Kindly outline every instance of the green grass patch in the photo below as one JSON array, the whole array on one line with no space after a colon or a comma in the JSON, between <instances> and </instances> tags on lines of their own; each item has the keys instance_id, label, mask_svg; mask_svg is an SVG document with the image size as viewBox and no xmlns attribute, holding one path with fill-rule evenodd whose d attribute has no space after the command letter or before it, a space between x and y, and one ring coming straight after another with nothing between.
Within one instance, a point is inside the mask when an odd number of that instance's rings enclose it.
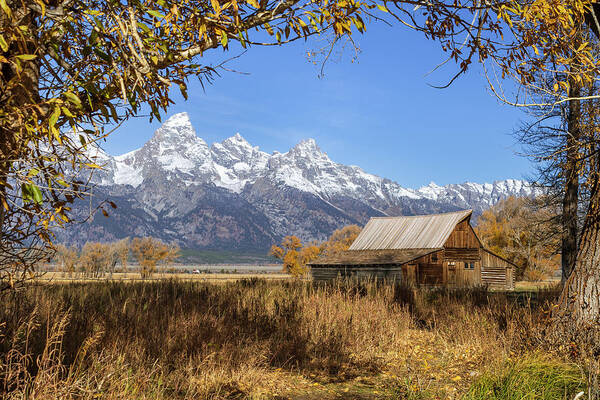
<instances>
[{"instance_id":1,"label":"green grass patch","mask_svg":"<svg viewBox=\"0 0 600 400\"><path fill-rule=\"evenodd\" d=\"M473 384L463 400L559 400L563 399L570 400L578 393L585 390L585 377L581 370L575 365L559 361L543 355L535 355L507 364L503 369L500 374L488 373L482 376Z\"/></svg>"}]
</instances>

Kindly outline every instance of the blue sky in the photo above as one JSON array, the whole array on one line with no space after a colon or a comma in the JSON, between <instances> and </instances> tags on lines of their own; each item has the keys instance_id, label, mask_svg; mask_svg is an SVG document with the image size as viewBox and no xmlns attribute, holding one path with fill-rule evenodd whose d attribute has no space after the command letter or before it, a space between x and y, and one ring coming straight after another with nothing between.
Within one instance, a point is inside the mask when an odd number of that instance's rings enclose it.
<instances>
[{"instance_id":1,"label":"blue sky","mask_svg":"<svg viewBox=\"0 0 600 400\"><path fill-rule=\"evenodd\" d=\"M227 67L244 73L222 71L221 77L204 89L194 80L190 81L189 100L185 102L179 95L167 115L183 111L188 112L198 135L210 144L224 139L238 132L252 144L267 152L286 151L302 139L314 138L322 149L336 162L358 165L368 172L392 179L407 187L419 187L433 181L439 184L459 183L466 181L485 182L509 178L522 178L529 175L532 168L529 161L515 154L520 149L511 134L526 117L522 111L501 104L488 92L481 70L477 66L447 89L434 89L427 84L444 84L457 69L451 62L430 76L424 75L444 59L444 55L437 44L400 26L392 27L380 23L368 25L366 34L354 36L362 51L354 63L350 49L326 65L324 77L319 77L320 68L307 61L306 52L322 46L318 38L279 47L253 47L239 58L229 63ZM139 147L149 139L160 123L155 120L151 125L147 118L136 118L126 123L109 137L104 147L111 154L121 154ZM218 49L211 54L211 63L240 54L236 51L223 52Z\"/></svg>"}]
</instances>

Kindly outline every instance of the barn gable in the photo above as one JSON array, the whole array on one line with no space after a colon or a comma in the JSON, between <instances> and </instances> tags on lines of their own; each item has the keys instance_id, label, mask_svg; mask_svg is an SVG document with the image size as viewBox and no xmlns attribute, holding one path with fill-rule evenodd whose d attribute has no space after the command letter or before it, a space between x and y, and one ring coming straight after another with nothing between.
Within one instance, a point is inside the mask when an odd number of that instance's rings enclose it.
<instances>
[{"instance_id":1,"label":"barn gable","mask_svg":"<svg viewBox=\"0 0 600 400\"><path fill-rule=\"evenodd\" d=\"M442 246L447 249L458 248L465 249L463 248L475 249L483 247L483 246L470 223L470 216L457 224L456 225Z\"/></svg>"}]
</instances>

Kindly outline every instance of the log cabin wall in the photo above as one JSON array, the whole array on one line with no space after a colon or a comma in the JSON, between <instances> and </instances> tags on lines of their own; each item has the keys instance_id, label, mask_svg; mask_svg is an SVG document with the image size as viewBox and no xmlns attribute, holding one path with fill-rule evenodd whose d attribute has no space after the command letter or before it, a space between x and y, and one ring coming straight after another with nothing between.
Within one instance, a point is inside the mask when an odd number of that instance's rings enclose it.
<instances>
[{"instance_id":1,"label":"log cabin wall","mask_svg":"<svg viewBox=\"0 0 600 400\"><path fill-rule=\"evenodd\" d=\"M481 261L482 267L481 277L482 283L493 289L514 289L514 269L511 263L492 253L487 250L482 249L481 253L482 257Z\"/></svg>"}]
</instances>

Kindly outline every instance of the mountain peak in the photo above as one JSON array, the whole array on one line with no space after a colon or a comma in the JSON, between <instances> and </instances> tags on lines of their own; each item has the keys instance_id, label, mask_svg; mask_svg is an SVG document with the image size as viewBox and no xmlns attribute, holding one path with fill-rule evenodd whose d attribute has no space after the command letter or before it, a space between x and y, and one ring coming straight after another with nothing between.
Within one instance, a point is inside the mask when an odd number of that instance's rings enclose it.
<instances>
[{"instance_id":1,"label":"mountain peak","mask_svg":"<svg viewBox=\"0 0 600 400\"><path fill-rule=\"evenodd\" d=\"M311 138L307 138L309 139L305 139L299 142L297 146L307 147L318 148L315 139Z\"/></svg>"},{"instance_id":2,"label":"mountain peak","mask_svg":"<svg viewBox=\"0 0 600 400\"><path fill-rule=\"evenodd\" d=\"M242 137L240 133L236 133L235 135L228 138L223 141L222 144L225 145L229 144L234 145L239 147L240 146L252 148L250 144L246 139Z\"/></svg>"},{"instance_id":3,"label":"mountain peak","mask_svg":"<svg viewBox=\"0 0 600 400\"><path fill-rule=\"evenodd\" d=\"M304 154L312 154L317 153L321 154L322 152L313 138L308 138L310 139L305 139L301 141L290 150L295 153Z\"/></svg>"},{"instance_id":4,"label":"mountain peak","mask_svg":"<svg viewBox=\"0 0 600 400\"><path fill-rule=\"evenodd\" d=\"M175 114L170 117L155 131L154 138L161 140L166 139L172 139L176 140L185 139L196 139L197 137L194 129L191 123L189 116L185 111L181 113Z\"/></svg>"},{"instance_id":5,"label":"mountain peak","mask_svg":"<svg viewBox=\"0 0 600 400\"><path fill-rule=\"evenodd\" d=\"M188 112L182 112L180 113L174 114L166 120L162 125L166 127L175 126L190 125L191 127L191 123Z\"/></svg>"}]
</instances>

